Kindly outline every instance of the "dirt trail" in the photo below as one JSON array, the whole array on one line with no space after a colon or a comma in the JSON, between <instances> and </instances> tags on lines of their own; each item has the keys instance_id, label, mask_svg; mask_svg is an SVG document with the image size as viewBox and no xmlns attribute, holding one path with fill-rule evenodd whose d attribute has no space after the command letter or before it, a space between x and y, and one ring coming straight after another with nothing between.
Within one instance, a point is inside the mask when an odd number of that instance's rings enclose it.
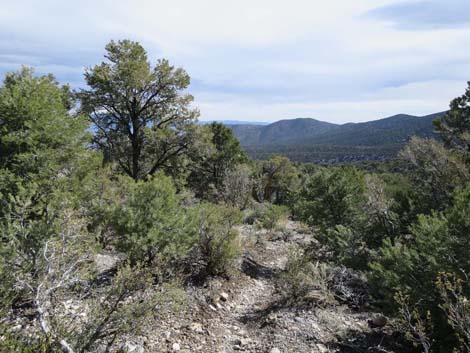
<instances>
[{"instance_id":1,"label":"dirt trail","mask_svg":"<svg viewBox=\"0 0 470 353\"><path fill-rule=\"evenodd\" d=\"M213 279L205 287L192 289L189 294L191 301L188 309L177 314L171 313L158 319L159 325L146 334L145 346L147 352L208 352L226 353L233 352L270 353L305 352L338 352L333 343L337 336L353 332L368 331L367 315L353 312L345 306L300 308L279 306L280 296L276 289L276 277L285 267L289 251L300 243L311 241L311 235L296 232L297 225L291 221L286 226L289 236L284 238L278 234L271 234L263 230L259 231L249 226L243 226L240 230L242 238L248 249L242 257L240 264L240 274L229 280Z\"/></svg>"}]
</instances>

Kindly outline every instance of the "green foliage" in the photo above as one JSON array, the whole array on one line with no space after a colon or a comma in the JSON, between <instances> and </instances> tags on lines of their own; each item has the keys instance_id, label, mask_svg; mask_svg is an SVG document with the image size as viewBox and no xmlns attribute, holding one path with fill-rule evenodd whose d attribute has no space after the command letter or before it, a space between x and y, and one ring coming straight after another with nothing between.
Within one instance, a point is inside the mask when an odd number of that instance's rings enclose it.
<instances>
[{"instance_id":1,"label":"green foliage","mask_svg":"<svg viewBox=\"0 0 470 353\"><path fill-rule=\"evenodd\" d=\"M465 93L463 95L452 100L450 104L450 110L445 115L434 122L437 130L448 147L450 147L462 154L467 161L469 161L470 155L470 82L468 82L468 86Z\"/></svg>"},{"instance_id":2,"label":"green foliage","mask_svg":"<svg viewBox=\"0 0 470 353\"><path fill-rule=\"evenodd\" d=\"M9 170L16 175L24 177L31 174L44 174L44 177L51 176L51 172L56 173L74 158L78 148L83 147L88 137L85 131L86 125L85 120L79 117L74 118L69 113L71 101L71 95L67 86L60 86L52 75L34 77L32 69L24 68L20 71L7 74L0 89L0 148L2 152L0 156L0 168Z\"/></svg>"},{"instance_id":3,"label":"green foliage","mask_svg":"<svg viewBox=\"0 0 470 353\"><path fill-rule=\"evenodd\" d=\"M319 227L320 232L318 238L330 251L334 262L362 270L366 269L371 256L381 245L383 240L387 238L393 238L397 235L400 228L399 216L393 210L394 202L388 198L384 182L378 177L373 175L365 175L356 169L348 168L337 168L332 170L323 169L309 179L300 193L297 202L294 206L294 214L303 221L311 225Z\"/></svg>"},{"instance_id":4,"label":"green foliage","mask_svg":"<svg viewBox=\"0 0 470 353\"><path fill-rule=\"evenodd\" d=\"M143 262L148 265L160 263L164 264L170 261L180 259L196 242L195 215L181 206L179 197L176 193L175 187L170 178L158 173L156 176L146 181L128 181L128 193L125 200L116 207L113 216L113 224L119 238L118 248L127 253L132 263Z\"/></svg>"},{"instance_id":5,"label":"green foliage","mask_svg":"<svg viewBox=\"0 0 470 353\"><path fill-rule=\"evenodd\" d=\"M150 292L151 285L153 280L151 273L141 266L122 266L112 280L110 285L100 292L95 294L87 303L89 308L89 319L80 326L74 328L63 326L61 336L69 338L70 342L73 342L78 352L98 351L100 345L106 345L112 347L117 337L132 334L138 334L141 327L150 316L155 313L155 306L163 301L158 293Z\"/></svg>"},{"instance_id":6,"label":"green foliage","mask_svg":"<svg viewBox=\"0 0 470 353\"><path fill-rule=\"evenodd\" d=\"M7 340L1 343L9 346L12 351L27 352L27 349L17 349L23 345L31 346L37 351L94 352L98 346L105 344L112 346L117 337L135 332L139 325L152 311L155 306L153 296L145 291L152 281L151 272L145 271L139 266L121 268L109 284L103 287L94 281L96 274L93 261L94 240L86 231L87 220L64 202L59 209L51 210L51 215L34 221L25 222L18 211L23 204L13 210L11 216L2 223L0 230L2 237L2 254L7 254L0 259L0 274L3 280L7 274L8 283L2 282L2 293L7 289L3 286L11 285L6 296L1 299L2 308L9 311L13 302L26 302L31 304L30 310L37 319L37 333L30 338L23 330L11 334L11 329ZM86 316L82 317L64 308L64 304L73 301L79 302L86 310ZM33 233L40 241L30 241Z\"/></svg>"},{"instance_id":7,"label":"green foliage","mask_svg":"<svg viewBox=\"0 0 470 353\"><path fill-rule=\"evenodd\" d=\"M223 182L221 193L222 200L228 204L239 208L240 209L245 209L250 204L253 186L252 169L246 164L242 164L237 166L226 175Z\"/></svg>"},{"instance_id":8,"label":"green foliage","mask_svg":"<svg viewBox=\"0 0 470 353\"><path fill-rule=\"evenodd\" d=\"M439 307L444 311L449 323L456 333L459 343L459 347L463 353L470 351L470 301L464 289L464 282L454 275L447 273L440 273L436 284L441 296L442 302Z\"/></svg>"},{"instance_id":9,"label":"green foliage","mask_svg":"<svg viewBox=\"0 0 470 353\"><path fill-rule=\"evenodd\" d=\"M405 335L406 339L412 342L415 347L419 347L426 353L430 352L433 342L431 337L432 329L432 321L431 314L428 310L424 316L420 311L417 306L411 307L409 305L409 298L401 293L399 291L395 296L395 300L398 304L400 317L399 316L398 326Z\"/></svg>"},{"instance_id":10,"label":"green foliage","mask_svg":"<svg viewBox=\"0 0 470 353\"><path fill-rule=\"evenodd\" d=\"M217 198L217 195L211 195L211 191L217 193L221 191L226 176L239 165L248 161L246 154L241 148L239 142L234 136L231 129L220 123L213 122L213 123L203 126L204 131L209 137L209 146L205 149L203 148L193 153L191 167L193 169L188 179L189 186L195 191L197 196L205 198Z\"/></svg>"},{"instance_id":11,"label":"green foliage","mask_svg":"<svg viewBox=\"0 0 470 353\"><path fill-rule=\"evenodd\" d=\"M32 69L23 68L20 72L8 73L0 90L0 214L8 213L9 200L16 197L20 194L27 192L36 203L41 203L55 186L59 182L72 172L77 161L86 154L84 147L88 140L85 120L80 117L72 117L69 112L72 101L68 86L60 86L51 75L34 77Z\"/></svg>"},{"instance_id":12,"label":"green foliage","mask_svg":"<svg viewBox=\"0 0 470 353\"><path fill-rule=\"evenodd\" d=\"M285 269L280 275L277 282L278 289L281 291L283 297L287 304L293 305L302 304L321 304L323 305L335 303L334 295L328 290L328 278L327 269L324 264L313 264L309 256L297 250L291 250L289 254Z\"/></svg>"},{"instance_id":13,"label":"green foliage","mask_svg":"<svg viewBox=\"0 0 470 353\"><path fill-rule=\"evenodd\" d=\"M16 332L6 325L0 324L0 337L2 338L0 341L0 352L19 353L53 353L52 346L51 342L47 338L39 337L26 337L19 332Z\"/></svg>"},{"instance_id":14,"label":"green foliage","mask_svg":"<svg viewBox=\"0 0 470 353\"><path fill-rule=\"evenodd\" d=\"M282 217L286 217L289 209L285 206L276 205L272 204L268 204L261 213L258 218L258 222L259 226L265 229L271 230L275 229Z\"/></svg>"},{"instance_id":15,"label":"green foliage","mask_svg":"<svg viewBox=\"0 0 470 353\"><path fill-rule=\"evenodd\" d=\"M190 80L189 75L181 68L176 69L166 60L161 58L153 68L148 60L146 51L139 43L128 40L112 41L106 46L106 61L86 71L85 78L90 90L82 90L78 95L81 101L82 109L89 117L96 129L95 142L103 151L107 160L116 161L121 169L135 180L144 179L160 170L172 172L179 166L178 157L186 151L191 143L195 128L193 123L200 113L190 107L193 100L193 96L180 93L189 86Z\"/></svg>"},{"instance_id":16,"label":"green foliage","mask_svg":"<svg viewBox=\"0 0 470 353\"><path fill-rule=\"evenodd\" d=\"M448 205L452 197L452 193L455 188L463 185L466 181L470 179L470 172L468 168L459 156L450 150L445 149L443 145L433 140L426 140L415 137L413 137L408 145L401 151L400 156L411 165L410 178L416 190L418 191L419 203L422 207L421 212L426 214L428 210L442 210Z\"/></svg>"},{"instance_id":17,"label":"green foliage","mask_svg":"<svg viewBox=\"0 0 470 353\"><path fill-rule=\"evenodd\" d=\"M397 304L393 299L395 293L401 292L408 297L411 305L420 304L421 314L430 310L435 328L435 337L440 340L440 345L444 344L443 337L449 334L449 328L442 319L442 312L437 310L441 297L435 283L441 270L459 276L470 272L470 259L466 250L470 245L469 239L470 221L470 187L454 192L453 205L443 213L434 213L430 215L422 215L418 217L418 221L410 227L410 235L399 238L394 241L386 240L380 250L375 259L370 265L370 279L373 286L375 295L383 304L384 308L391 310L397 310Z\"/></svg>"},{"instance_id":18,"label":"green foliage","mask_svg":"<svg viewBox=\"0 0 470 353\"><path fill-rule=\"evenodd\" d=\"M360 230L352 227L347 227L342 225L338 225L335 227L327 230L325 234L321 237L322 243L326 245L333 253L332 257L333 261L339 264L343 264L350 267L363 269L366 266L370 250L367 245L364 233Z\"/></svg>"},{"instance_id":19,"label":"green foliage","mask_svg":"<svg viewBox=\"0 0 470 353\"><path fill-rule=\"evenodd\" d=\"M202 261L205 265L203 271L205 275L225 275L230 273L233 269L234 263L240 252L240 245L238 241L238 231L234 229L235 225L241 222L241 213L237 208L210 204L203 204L197 209L198 217L198 243L197 248Z\"/></svg>"},{"instance_id":20,"label":"green foliage","mask_svg":"<svg viewBox=\"0 0 470 353\"><path fill-rule=\"evenodd\" d=\"M348 225L352 224L355 217L360 210L361 206L364 202L364 193L365 187L364 178L364 174L353 168L336 168L334 169L324 169L318 172L309 179L306 184L298 194L296 203L294 205L294 214L301 220L311 225L318 226L325 230L340 225Z\"/></svg>"},{"instance_id":21,"label":"green foliage","mask_svg":"<svg viewBox=\"0 0 470 353\"><path fill-rule=\"evenodd\" d=\"M285 204L289 201L291 196L297 189L299 185L298 171L288 158L277 155L273 155L268 160L260 162L255 166L254 185L253 197L259 202L271 202L279 204Z\"/></svg>"}]
</instances>

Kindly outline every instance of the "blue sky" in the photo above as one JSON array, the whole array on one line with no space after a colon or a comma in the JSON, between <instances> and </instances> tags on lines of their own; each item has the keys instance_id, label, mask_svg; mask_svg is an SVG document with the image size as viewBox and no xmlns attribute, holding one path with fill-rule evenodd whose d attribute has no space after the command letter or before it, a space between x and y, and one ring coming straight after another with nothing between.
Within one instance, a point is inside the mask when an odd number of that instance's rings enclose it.
<instances>
[{"instance_id":1,"label":"blue sky","mask_svg":"<svg viewBox=\"0 0 470 353\"><path fill-rule=\"evenodd\" d=\"M60 81L69 83L74 87L83 87L83 68L99 63L103 58L105 44L111 39L127 38L139 41L147 48L152 62L161 57L168 58L174 65L184 67L192 78L190 92L194 95L203 120L238 120L271 121L300 117L311 117L332 122L366 121L400 113L423 115L447 109L450 99L463 93L470 74L470 0L426 0L420 1L398 0L282 0L94 0L69 1L57 0L0 0L0 74L19 68L22 64L35 67L38 73L53 72Z\"/></svg>"}]
</instances>

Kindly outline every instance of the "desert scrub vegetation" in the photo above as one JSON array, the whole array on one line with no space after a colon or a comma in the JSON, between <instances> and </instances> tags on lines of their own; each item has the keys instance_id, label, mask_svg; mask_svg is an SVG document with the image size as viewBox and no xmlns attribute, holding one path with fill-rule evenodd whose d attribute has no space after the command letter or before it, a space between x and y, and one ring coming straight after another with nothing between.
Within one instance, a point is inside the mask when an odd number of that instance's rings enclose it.
<instances>
[{"instance_id":1,"label":"desert scrub vegetation","mask_svg":"<svg viewBox=\"0 0 470 353\"><path fill-rule=\"evenodd\" d=\"M286 206L282 206L273 204L268 204L262 211L257 220L258 227L269 230L274 230L278 226L280 222L283 218L287 217L288 212L288 208Z\"/></svg>"},{"instance_id":2,"label":"desert scrub vegetation","mask_svg":"<svg viewBox=\"0 0 470 353\"><path fill-rule=\"evenodd\" d=\"M199 261L203 263L203 275L228 275L234 271L235 266L235 262L241 251L241 245L239 241L238 232L234 227L237 224L241 223L242 216L240 210L236 208L228 206L221 206L209 204L203 204L197 209L198 217L197 227L198 241L196 251Z\"/></svg>"},{"instance_id":3,"label":"desert scrub vegetation","mask_svg":"<svg viewBox=\"0 0 470 353\"><path fill-rule=\"evenodd\" d=\"M197 236L195 224L196 218L194 213L182 206L174 185L170 178L161 174L159 174L145 181L129 182L128 191L124 200L116 206L112 216L112 223L116 232L118 249L127 254L131 263L143 262L149 266L165 267L165 265L182 257L197 241Z\"/></svg>"},{"instance_id":4,"label":"desert scrub vegetation","mask_svg":"<svg viewBox=\"0 0 470 353\"><path fill-rule=\"evenodd\" d=\"M279 290L285 303L289 305L316 305L325 306L335 304L335 299L333 294L328 287L328 267L323 263L313 262L310 257L301 250L297 249L291 249L288 258L285 269L278 277L277 284Z\"/></svg>"},{"instance_id":5,"label":"desert scrub vegetation","mask_svg":"<svg viewBox=\"0 0 470 353\"><path fill-rule=\"evenodd\" d=\"M37 75L29 68L6 74L0 89L0 273L1 350L17 352L102 352L123 350L123 340L138 334L139 328L172 303L184 302L185 285L195 278L206 282L210 277L231 278L243 249L236 227L243 221L268 234L279 232L283 219L291 216L304 224L320 243L291 254L276 283L286 303L327 305L339 301L359 309L367 299L376 309L402 322L401 330L418 349L435 353L465 352L469 347L468 311L470 260L470 190L468 92L452 102L450 111L436 123L440 140L412 138L394 163L370 169L351 166L335 167L297 165L277 154L262 161L250 161L229 128L220 123L197 125L198 110L193 106L193 97L185 92L191 82L188 74L162 58L152 65L144 48L137 41L111 41L106 47L105 62L85 70L86 89L74 92L50 75ZM95 260L106 253L112 264L103 270Z\"/></svg>"}]
</instances>

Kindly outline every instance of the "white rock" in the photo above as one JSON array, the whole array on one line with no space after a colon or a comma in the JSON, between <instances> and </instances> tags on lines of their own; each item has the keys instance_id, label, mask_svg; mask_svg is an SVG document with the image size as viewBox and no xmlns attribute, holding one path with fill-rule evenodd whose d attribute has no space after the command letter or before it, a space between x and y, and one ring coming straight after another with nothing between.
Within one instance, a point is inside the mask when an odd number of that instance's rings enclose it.
<instances>
[{"instance_id":1,"label":"white rock","mask_svg":"<svg viewBox=\"0 0 470 353\"><path fill-rule=\"evenodd\" d=\"M20 324L13 326L11 329L12 332L20 331L22 329L22 325Z\"/></svg>"},{"instance_id":2,"label":"white rock","mask_svg":"<svg viewBox=\"0 0 470 353\"><path fill-rule=\"evenodd\" d=\"M143 353L145 352L144 348L140 345L133 342L126 342L124 345L124 352L129 353Z\"/></svg>"},{"instance_id":3,"label":"white rock","mask_svg":"<svg viewBox=\"0 0 470 353\"><path fill-rule=\"evenodd\" d=\"M179 344L178 343L174 343L172 346L173 351L179 351L181 348Z\"/></svg>"},{"instance_id":4,"label":"white rock","mask_svg":"<svg viewBox=\"0 0 470 353\"><path fill-rule=\"evenodd\" d=\"M102 273L113 270L114 269L124 260L125 256L122 254L111 254L107 253L109 254L96 254L95 257L95 262L98 273Z\"/></svg>"},{"instance_id":5,"label":"white rock","mask_svg":"<svg viewBox=\"0 0 470 353\"><path fill-rule=\"evenodd\" d=\"M277 348L275 347L271 349L270 352L271 353L281 353L281 351Z\"/></svg>"},{"instance_id":6,"label":"white rock","mask_svg":"<svg viewBox=\"0 0 470 353\"><path fill-rule=\"evenodd\" d=\"M194 322L190 324L189 327L190 330L199 333L203 333L204 331L201 323Z\"/></svg>"}]
</instances>

